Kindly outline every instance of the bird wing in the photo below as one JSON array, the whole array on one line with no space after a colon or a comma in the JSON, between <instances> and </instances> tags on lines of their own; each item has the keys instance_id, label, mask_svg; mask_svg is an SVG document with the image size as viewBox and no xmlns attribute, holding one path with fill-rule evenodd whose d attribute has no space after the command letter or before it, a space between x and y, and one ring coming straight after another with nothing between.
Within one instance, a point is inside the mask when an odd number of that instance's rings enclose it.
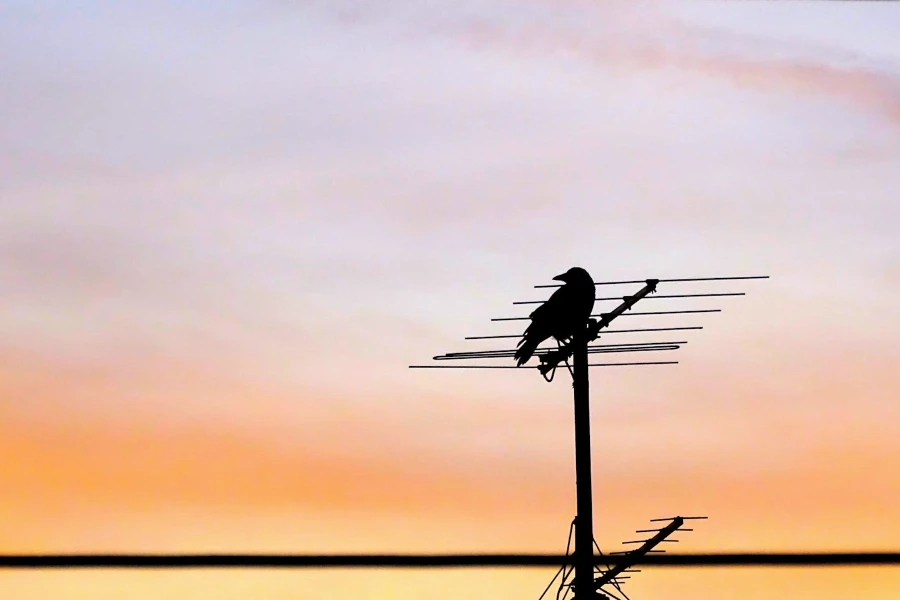
<instances>
[{"instance_id":1,"label":"bird wing","mask_svg":"<svg viewBox=\"0 0 900 600\"><path fill-rule=\"evenodd\" d=\"M553 323L559 318L560 311L565 311L567 305L570 301L571 293L567 286L563 286L552 294L550 298L542 304L537 307L530 315L531 322L526 329L522 338L516 346L519 346L528 339L535 335L539 337L538 343L549 337L553 327Z\"/></svg>"},{"instance_id":2,"label":"bird wing","mask_svg":"<svg viewBox=\"0 0 900 600\"><path fill-rule=\"evenodd\" d=\"M536 308L530 315L531 321L518 344L515 358L519 366L527 362L541 343L552 336L559 335L559 331L566 328L560 326L569 319L576 293L568 283L554 292L548 300Z\"/></svg>"}]
</instances>

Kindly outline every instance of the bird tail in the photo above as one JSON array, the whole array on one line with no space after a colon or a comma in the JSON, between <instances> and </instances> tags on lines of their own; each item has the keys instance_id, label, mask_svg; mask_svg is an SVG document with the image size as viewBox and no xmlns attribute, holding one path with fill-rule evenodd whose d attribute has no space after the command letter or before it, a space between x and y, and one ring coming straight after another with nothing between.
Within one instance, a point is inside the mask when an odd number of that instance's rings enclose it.
<instances>
[{"instance_id":1,"label":"bird tail","mask_svg":"<svg viewBox=\"0 0 900 600\"><path fill-rule=\"evenodd\" d=\"M516 351L514 357L517 362L517 366L520 366L529 360L538 346L539 342L533 339L529 339L528 337L524 337L519 343L519 347Z\"/></svg>"}]
</instances>

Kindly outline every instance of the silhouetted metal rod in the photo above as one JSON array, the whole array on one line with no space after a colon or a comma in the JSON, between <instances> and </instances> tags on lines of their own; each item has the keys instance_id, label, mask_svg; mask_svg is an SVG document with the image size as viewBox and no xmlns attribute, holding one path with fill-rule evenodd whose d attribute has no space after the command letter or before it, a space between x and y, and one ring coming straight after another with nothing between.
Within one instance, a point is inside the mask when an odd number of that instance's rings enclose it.
<instances>
[{"instance_id":1,"label":"silhouetted metal rod","mask_svg":"<svg viewBox=\"0 0 900 600\"><path fill-rule=\"evenodd\" d=\"M676 345L687 344L687 341L684 340L680 341L661 341L639 342L631 342L604 344L589 345L587 350L603 348L610 348L633 347L668 345ZM441 356L455 356L465 354L485 352L507 352L507 350L501 350L489 351L468 351L451 353L447 353ZM555 347L543 347L535 350L535 353L544 353L559 349ZM515 352L515 350L509 350L509 352Z\"/></svg>"},{"instance_id":2,"label":"silhouetted metal rod","mask_svg":"<svg viewBox=\"0 0 900 600\"><path fill-rule=\"evenodd\" d=\"M576 516L574 521L575 543L574 554L575 558L574 589L577 598L589 598L593 591L593 582L594 564L593 559L594 539L592 489L590 402L588 367L588 333L586 324L579 328L572 337L571 345L573 362L572 367L574 406L576 493Z\"/></svg>"},{"instance_id":3,"label":"silhouetted metal rod","mask_svg":"<svg viewBox=\"0 0 900 600\"><path fill-rule=\"evenodd\" d=\"M636 316L659 315L687 314L708 313L717 313L723 311L720 309L700 309L696 310L683 310L663 311L641 312L626 312L620 313L615 316ZM511 317L507 318L493 318L490 320L494 322L513 321L526 321L532 319L529 317ZM590 315L593 318L605 318L610 312Z\"/></svg>"},{"instance_id":4,"label":"silhouetted metal rod","mask_svg":"<svg viewBox=\"0 0 900 600\"><path fill-rule=\"evenodd\" d=\"M588 354L619 352L673 350L688 342L678 341L680 342L641 342L629 344L613 344L588 346ZM488 350L482 351L458 352L435 356L433 360L458 360L504 358L513 357L516 350ZM535 356L545 355L558 349L552 348L542 348L534 352Z\"/></svg>"},{"instance_id":5,"label":"silhouetted metal rod","mask_svg":"<svg viewBox=\"0 0 900 600\"><path fill-rule=\"evenodd\" d=\"M703 326L686 326L682 327L645 328L632 329L614 330L605 330L602 334L635 333L669 331L702 330ZM522 337L522 334L513 334L509 335L472 336L464 337L465 340L503 339L518 339Z\"/></svg>"},{"instance_id":6,"label":"silhouetted metal rod","mask_svg":"<svg viewBox=\"0 0 900 600\"><path fill-rule=\"evenodd\" d=\"M641 343L614 345L596 346L589 347L589 353L600 353L610 351L619 351L635 349L679 346L683 344L678 342L659 343ZM510 357L515 350L503 351L485 351L485 355L475 351L468 353L458 353L443 355L434 358L457 358L478 356L493 357L495 352L500 357ZM542 352L536 351L534 355L538 356L547 354L557 349L544 348Z\"/></svg>"},{"instance_id":7,"label":"silhouetted metal rod","mask_svg":"<svg viewBox=\"0 0 900 600\"><path fill-rule=\"evenodd\" d=\"M721 277L699 278L687 278L659 279L653 280L659 282L686 282L709 281L743 280L766 279L770 276L740 276L736 277ZM629 280L627 281L615 281L595 282L595 285L610 285L646 283L651 280ZM550 288L561 287L562 284L543 284L534 286L536 288Z\"/></svg>"},{"instance_id":8,"label":"silhouetted metal rod","mask_svg":"<svg viewBox=\"0 0 900 600\"><path fill-rule=\"evenodd\" d=\"M407 368L416 369L517 369L521 371L526 371L532 369L540 369L542 365L531 366L499 365L411 365ZM678 361L648 361L644 362L608 363L591 363L586 366L590 367L638 366L649 365L671 365L678 364Z\"/></svg>"},{"instance_id":9,"label":"silhouetted metal rod","mask_svg":"<svg viewBox=\"0 0 900 600\"><path fill-rule=\"evenodd\" d=\"M723 311L720 309L698 309L694 310L683 310L661 311L639 312L625 312L617 316L634 316L657 315L686 314L709 313L717 313ZM605 317L607 313L601 313L597 315L590 315L593 317Z\"/></svg>"},{"instance_id":10,"label":"silhouetted metal rod","mask_svg":"<svg viewBox=\"0 0 900 600\"><path fill-rule=\"evenodd\" d=\"M638 352L670 351L680 349L681 345L648 345L650 346L638 347L606 348L600 348L590 351L589 354L621 353ZM450 360L475 360L486 359L509 358L514 357L514 351L482 354L477 353L454 355L450 356L446 355L433 356L433 360L443 361ZM534 356L546 356L549 352L535 353Z\"/></svg>"},{"instance_id":11,"label":"silhouetted metal rod","mask_svg":"<svg viewBox=\"0 0 900 600\"><path fill-rule=\"evenodd\" d=\"M724 297L745 296L746 292L727 292L723 293L706 293L684 294L655 295L646 297L649 299L667 299L684 298L707 297ZM623 299L613 297L611 298L598 298L598 300L604 300Z\"/></svg>"},{"instance_id":12,"label":"silhouetted metal rod","mask_svg":"<svg viewBox=\"0 0 900 600\"><path fill-rule=\"evenodd\" d=\"M372 555L348 554L319 555L285 554L0 554L0 569L117 568L140 569L231 568L435 568L556 567L574 564L573 555L541 554L446 554L425 555L394 554ZM637 558L630 556L594 556L595 564L602 565L638 564L644 567L761 567L900 566L900 552L778 553L702 553L649 555Z\"/></svg>"},{"instance_id":13,"label":"silhouetted metal rod","mask_svg":"<svg viewBox=\"0 0 900 600\"><path fill-rule=\"evenodd\" d=\"M742 292L738 293L708 293L688 294L666 295L656 295L646 297L649 299L665 299L682 298L705 297L743 296L747 293ZM615 297L601 297L595 298L595 301L611 301L615 300L619 301L627 299L627 296L617 296ZM547 300L538 300L536 301L516 301L511 304L515 305L520 305L543 304Z\"/></svg>"}]
</instances>

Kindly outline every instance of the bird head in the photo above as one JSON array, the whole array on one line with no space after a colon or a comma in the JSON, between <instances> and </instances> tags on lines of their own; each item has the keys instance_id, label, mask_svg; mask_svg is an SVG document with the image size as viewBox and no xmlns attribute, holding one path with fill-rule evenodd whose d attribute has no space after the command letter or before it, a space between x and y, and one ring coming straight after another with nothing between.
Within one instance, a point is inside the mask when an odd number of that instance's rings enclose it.
<instances>
[{"instance_id":1,"label":"bird head","mask_svg":"<svg viewBox=\"0 0 900 600\"><path fill-rule=\"evenodd\" d=\"M593 286L593 280L585 269L578 267L574 267L563 273L552 278L554 280L561 281L565 283L584 282L590 282Z\"/></svg>"}]
</instances>

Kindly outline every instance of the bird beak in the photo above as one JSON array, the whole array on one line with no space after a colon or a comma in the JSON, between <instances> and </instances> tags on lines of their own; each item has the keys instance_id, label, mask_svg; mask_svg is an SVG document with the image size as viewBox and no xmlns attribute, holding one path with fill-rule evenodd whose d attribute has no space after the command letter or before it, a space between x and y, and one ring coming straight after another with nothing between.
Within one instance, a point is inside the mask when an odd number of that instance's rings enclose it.
<instances>
[{"instance_id":1,"label":"bird beak","mask_svg":"<svg viewBox=\"0 0 900 600\"><path fill-rule=\"evenodd\" d=\"M554 280L566 282L566 274L564 273L551 278Z\"/></svg>"}]
</instances>

